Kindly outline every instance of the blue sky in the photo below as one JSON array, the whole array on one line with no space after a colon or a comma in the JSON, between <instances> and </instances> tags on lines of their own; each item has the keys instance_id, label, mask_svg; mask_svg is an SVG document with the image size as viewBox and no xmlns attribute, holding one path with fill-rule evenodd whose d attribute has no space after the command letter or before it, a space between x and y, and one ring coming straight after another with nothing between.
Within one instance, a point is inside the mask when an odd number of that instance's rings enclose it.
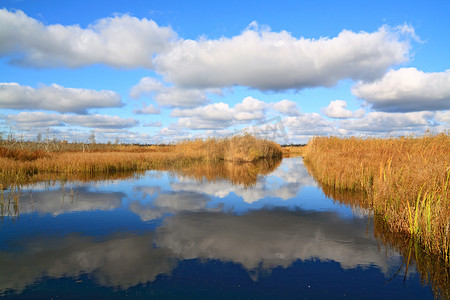
<instances>
[{"instance_id":1,"label":"blue sky","mask_svg":"<svg viewBox=\"0 0 450 300\"><path fill-rule=\"evenodd\" d=\"M450 129L450 40L449 1L439 1L229 1L216 3L204 1L56 1L7 0L0 2L0 131L4 138L10 131L27 139L35 139L39 133L71 141L85 141L93 132L99 142L116 141L142 143L170 142L187 138L229 135L244 130L285 143L305 143L314 135L371 136L422 134L428 129L437 132Z\"/></svg>"}]
</instances>

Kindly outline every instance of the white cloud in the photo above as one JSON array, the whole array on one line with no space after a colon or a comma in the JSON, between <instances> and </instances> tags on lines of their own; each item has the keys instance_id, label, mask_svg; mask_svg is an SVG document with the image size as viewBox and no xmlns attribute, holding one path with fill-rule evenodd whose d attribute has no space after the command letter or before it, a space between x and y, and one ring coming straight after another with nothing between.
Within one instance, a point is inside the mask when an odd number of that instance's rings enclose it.
<instances>
[{"instance_id":1,"label":"white cloud","mask_svg":"<svg viewBox=\"0 0 450 300\"><path fill-rule=\"evenodd\" d=\"M112 91L106 90L100 91L85 89L66 88L56 84L53 84L49 86L43 85L36 89L29 86L23 86L16 83L0 83L0 108L36 110L48 110L62 112L60 113L71 112L85 114L88 109L95 108L120 107L123 106L120 95Z\"/></svg>"},{"instance_id":2,"label":"white cloud","mask_svg":"<svg viewBox=\"0 0 450 300\"><path fill-rule=\"evenodd\" d=\"M322 112L327 116L331 118L358 118L362 117L365 113L365 109L360 109L354 112L350 111L351 110L346 109L347 105L346 101L342 100L335 100L330 102L330 104L326 107L322 109Z\"/></svg>"},{"instance_id":3,"label":"white cloud","mask_svg":"<svg viewBox=\"0 0 450 300\"><path fill-rule=\"evenodd\" d=\"M371 83L361 82L357 83L352 89L353 94L371 104L373 109L381 111L392 112L403 112L450 109L450 69L443 72L427 73L420 71L415 68L400 68L402 69L389 71L383 78Z\"/></svg>"},{"instance_id":4,"label":"white cloud","mask_svg":"<svg viewBox=\"0 0 450 300\"><path fill-rule=\"evenodd\" d=\"M221 102L208 105L204 107L194 108L196 109L182 110L176 109L172 111L171 116L176 117L180 117L177 124L182 127L190 129L223 129L232 125L234 120L234 113L232 109L225 103Z\"/></svg>"},{"instance_id":5,"label":"white cloud","mask_svg":"<svg viewBox=\"0 0 450 300\"><path fill-rule=\"evenodd\" d=\"M440 122L445 123L449 123L450 125L450 110L445 110L447 111L442 111L436 112L435 119Z\"/></svg>"},{"instance_id":6,"label":"white cloud","mask_svg":"<svg viewBox=\"0 0 450 300\"><path fill-rule=\"evenodd\" d=\"M294 136L297 135L307 136L311 137L315 135L321 135L333 133L335 132L335 123L325 119L324 117L317 113L304 113L299 116L289 117L284 118L284 124L288 129L290 134Z\"/></svg>"},{"instance_id":7,"label":"white cloud","mask_svg":"<svg viewBox=\"0 0 450 300\"><path fill-rule=\"evenodd\" d=\"M158 134L162 136L178 136L183 135L183 132L178 130L173 129L165 127L161 129Z\"/></svg>"},{"instance_id":8,"label":"white cloud","mask_svg":"<svg viewBox=\"0 0 450 300\"><path fill-rule=\"evenodd\" d=\"M259 120L264 118L265 103L259 100L249 96L243 99L241 103L236 104L233 110L235 115L236 120L241 121L248 121Z\"/></svg>"},{"instance_id":9,"label":"white cloud","mask_svg":"<svg viewBox=\"0 0 450 300\"><path fill-rule=\"evenodd\" d=\"M435 114L432 112L421 112L399 113L371 112L362 118L360 119L353 119L343 120L339 123L339 127L351 131L361 133L366 132L373 133L382 132L386 133L392 131L404 130L407 131L417 131L423 133L428 128L434 126L433 121Z\"/></svg>"},{"instance_id":10,"label":"white cloud","mask_svg":"<svg viewBox=\"0 0 450 300\"><path fill-rule=\"evenodd\" d=\"M402 28L391 28L385 25L372 33L343 30L337 37L316 39L296 38L286 31L274 32L267 28L259 29L254 26L247 29L237 36L212 40L205 39L181 41L168 52L157 56L154 61L158 72L164 75L166 80L183 87L216 88L240 85L262 90L280 90L322 86L334 86L340 79L350 78L354 80L373 80L383 75L387 68L409 60L409 39L411 32Z\"/></svg>"},{"instance_id":11,"label":"white cloud","mask_svg":"<svg viewBox=\"0 0 450 300\"><path fill-rule=\"evenodd\" d=\"M144 123L143 126L146 127L162 127L163 125L161 121L149 121L151 122Z\"/></svg>"},{"instance_id":12,"label":"white cloud","mask_svg":"<svg viewBox=\"0 0 450 300\"><path fill-rule=\"evenodd\" d=\"M265 103L251 97L246 97L242 102L237 104L232 109L228 104L221 102L212 104L192 109L184 109L186 110L177 109L173 110L171 116L180 118L178 121L178 126L190 129L223 129L232 125L245 122L250 122L256 120L262 120L265 116Z\"/></svg>"},{"instance_id":13,"label":"white cloud","mask_svg":"<svg viewBox=\"0 0 450 300\"><path fill-rule=\"evenodd\" d=\"M133 98L137 99L143 96L144 95L149 95L156 91L156 92L161 90L165 88L165 87L162 83L162 82L154 78L148 77L143 77L137 85L133 86L130 92L130 96Z\"/></svg>"},{"instance_id":14,"label":"white cloud","mask_svg":"<svg viewBox=\"0 0 450 300\"><path fill-rule=\"evenodd\" d=\"M92 115L71 115L53 114L42 112L22 112L15 115L11 114L4 117L8 123L12 124L19 129L24 129L40 127L64 126L68 125L92 128L113 129L129 128L137 125L138 121L134 119L130 118L125 119L117 116L102 115L98 114Z\"/></svg>"},{"instance_id":15,"label":"white cloud","mask_svg":"<svg viewBox=\"0 0 450 300\"><path fill-rule=\"evenodd\" d=\"M360 118L350 118L331 120L326 119L322 115L315 113L306 113L293 117L287 117L283 119L283 123L287 131L290 142L300 142L305 143L314 136L321 135L347 136L352 135L365 135L385 137L388 133L396 136L413 134L423 134L428 128L438 132L449 129L448 125L450 117L447 111L439 112L420 111L422 112L398 113L376 112L369 112Z\"/></svg>"},{"instance_id":16,"label":"white cloud","mask_svg":"<svg viewBox=\"0 0 450 300\"><path fill-rule=\"evenodd\" d=\"M100 19L86 28L82 28L78 25L64 26L59 24L46 26L37 20L27 16L24 12L19 10L12 12L5 9L0 9L0 56L8 56L11 63L31 67L78 67L100 63L115 67L134 68L141 67L152 68L154 55L166 51L177 38L176 34L170 27L160 27L153 21L145 18L140 19L127 15L116 15L112 17Z\"/></svg>"},{"instance_id":17,"label":"white cloud","mask_svg":"<svg viewBox=\"0 0 450 300\"><path fill-rule=\"evenodd\" d=\"M137 85L133 86L130 92L130 97L137 99L143 96L152 97L159 105L171 107L193 107L205 104L208 100L207 95L209 93L220 93L220 90L204 89L186 89L175 87L168 87L158 80L150 77L143 77Z\"/></svg>"},{"instance_id":18,"label":"white cloud","mask_svg":"<svg viewBox=\"0 0 450 300\"><path fill-rule=\"evenodd\" d=\"M138 114L160 114L160 110L157 108L155 108L152 104L148 105L148 106L144 104L142 109L135 109L133 112L133 113Z\"/></svg>"},{"instance_id":19,"label":"white cloud","mask_svg":"<svg viewBox=\"0 0 450 300\"><path fill-rule=\"evenodd\" d=\"M274 106L274 109L287 116L298 116L301 114L296 103L293 101L284 99L278 102L274 103L273 108Z\"/></svg>"}]
</instances>

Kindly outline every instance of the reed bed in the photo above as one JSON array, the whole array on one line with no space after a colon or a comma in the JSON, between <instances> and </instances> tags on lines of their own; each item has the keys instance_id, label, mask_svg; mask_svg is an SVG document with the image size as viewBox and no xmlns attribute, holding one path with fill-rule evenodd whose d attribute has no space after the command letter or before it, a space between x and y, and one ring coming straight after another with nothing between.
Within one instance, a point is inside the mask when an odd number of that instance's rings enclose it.
<instances>
[{"instance_id":1,"label":"reed bed","mask_svg":"<svg viewBox=\"0 0 450 300\"><path fill-rule=\"evenodd\" d=\"M304 156L304 153L306 149L306 147L302 145L303 146L282 146L283 156L284 157L300 157Z\"/></svg>"},{"instance_id":2,"label":"reed bed","mask_svg":"<svg viewBox=\"0 0 450 300\"><path fill-rule=\"evenodd\" d=\"M304 153L305 164L316 180L323 184L338 190L347 190L364 191L375 214L382 216L390 230L401 233L405 233L419 241L426 250L446 260L447 265L450 261L450 203L449 199L450 159L450 132L436 134L427 133L420 137L413 136L394 138L361 138L315 137L308 144Z\"/></svg>"},{"instance_id":3,"label":"reed bed","mask_svg":"<svg viewBox=\"0 0 450 300\"><path fill-rule=\"evenodd\" d=\"M208 161L222 161L245 162L251 162L266 158L282 158L282 150L280 145L272 141L257 138L248 134L244 135L238 135L227 138L210 138L205 140L201 139L183 141L175 145L175 151L189 156L198 157Z\"/></svg>"},{"instance_id":4,"label":"reed bed","mask_svg":"<svg viewBox=\"0 0 450 300\"><path fill-rule=\"evenodd\" d=\"M64 146L51 151L41 149L45 145L37 145L31 142L15 143L10 142L0 145L0 188L5 188L12 184L22 184L41 179L51 174L52 178L58 177L63 178L75 173L92 175L104 173L106 174L118 172L141 171L151 169L160 169L165 167L180 168L199 162L205 161L212 162L226 161L247 162L256 161L263 158L281 158L281 147L272 141L262 140L250 135L243 135L221 139L201 139L186 141L173 145L137 146L113 145L90 145L92 146L63 144Z\"/></svg>"}]
</instances>

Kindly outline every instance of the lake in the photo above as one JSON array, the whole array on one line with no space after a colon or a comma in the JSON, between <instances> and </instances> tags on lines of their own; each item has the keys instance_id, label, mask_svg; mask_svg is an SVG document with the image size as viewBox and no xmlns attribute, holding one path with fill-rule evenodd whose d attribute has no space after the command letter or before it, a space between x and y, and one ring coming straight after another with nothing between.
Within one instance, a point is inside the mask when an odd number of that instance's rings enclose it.
<instances>
[{"instance_id":1,"label":"lake","mask_svg":"<svg viewBox=\"0 0 450 300\"><path fill-rule=\"evenodd\" d=\"M420 252L412 243L398 238L385 231L369 210L354 204L362 195L329 192L321 188L308 173L301 158L286 158L269 166L223 165L218 167L206 166L192 169L165 171L151 171L122 178L88 181L44 182L21 187L19 201L8 200L8 192L4 191L0 230L0 296L8 298L99 298L212 299L280 299L284 298L307 299L377 299L384 298L433 299L437 290L448 283L435 271L423 267Z\"/></svg>"}]
</instances>

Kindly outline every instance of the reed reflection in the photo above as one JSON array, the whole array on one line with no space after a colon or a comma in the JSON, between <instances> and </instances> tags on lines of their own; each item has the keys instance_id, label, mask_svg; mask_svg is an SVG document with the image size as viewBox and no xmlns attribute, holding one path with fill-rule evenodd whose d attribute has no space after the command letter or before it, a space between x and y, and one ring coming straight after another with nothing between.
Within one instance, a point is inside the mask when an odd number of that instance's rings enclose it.
<instances>
[{"instance_id":1,"label":"reed reflection","mask_svg":"<svg viewBox=\"0 0 450 300\"><path fill-rule=\"evenodd\" d=\"M390 278L387 283L395 277L400 277L405 278L409 272L416 271L420 274L423 285L428 285L437 298L450 299L450 266L442 259L425 251L419 242L407 235L392 231L387 225L383 216L372 212L369 198L362 192L349 191L337 189L324 184L318 183L326 196L335 201L352 207L356 211L363 211L364 213L373 215L374 225L373 234L384 245L400 254L402 258L402 262L399 268Z\"/></svg>"},{"instance_id":2,"label":"reed reflection","mask_svg":"<svg viewBox=\"0 0 450 300\"><path fill-rule=\"evenodd\" d=\"M407 236L392 232L386 225L385 221L380 215L374 215L374 233L377 238L392 249L394 249L402 255L402 263L397 272L392 277L405 277L411 269L411 266L414 266L420 274L423 285L428 285L433 292L436 298L446 299L450 299L450 266L440 258L426 252L422 247L419 242Z\"/></svg>"},{"instance_id":3,"label":"reed reflection","mask_svg":"<svg viewBox=\"0 0 450 300\"><path fill-rule=\"evenodd\" d=\"M224 180L236 185L241 185L246 187L253 186L257 183L258 176L266 175L274 171L281 163L282 159L262 159L252 162L235 162L223 161L215 163L205 162L198 163L198 164L182 168L172 169L171 171L179 176L192 178L199 182L207 181L210 182L214 182Z\"/></svg>"}]
</instances>

